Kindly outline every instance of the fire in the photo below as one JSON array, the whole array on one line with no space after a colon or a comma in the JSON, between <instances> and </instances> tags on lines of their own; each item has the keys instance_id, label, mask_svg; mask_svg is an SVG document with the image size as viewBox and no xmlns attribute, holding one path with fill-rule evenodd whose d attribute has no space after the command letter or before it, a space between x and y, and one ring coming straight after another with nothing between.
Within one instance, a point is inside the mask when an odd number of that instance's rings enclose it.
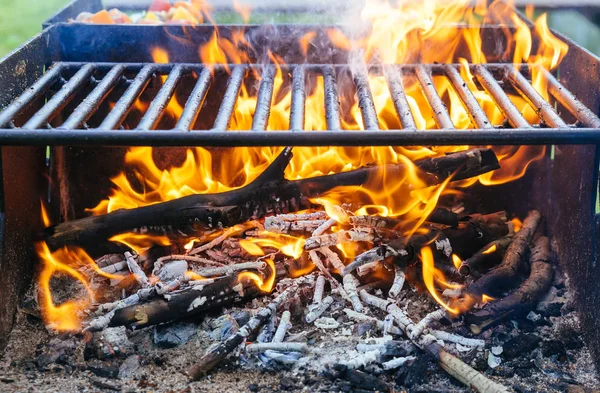
<instances>
[{"instance_id":1,"label":"fire","mask_svg":"<svg viewBox=\"0 0 600 393\"><path fill-rule=\"evenodd\" d=\"M445 284L448 288L452 285L446 285L443 275L434 265L434 259L432 251L430 247L423 247L421 250L421 256L423 281L426 287L432 296L440 305L453 314L459 314L459 309L450 307L447 303L442 300L435 286L436 282Z\"/></svg>"},{"instance_id":2,"label":"fire","mask_svg":"<svg viewBox=\"0 0 600 393\"><path fill-rule=\"evenodd\" d=\"M145 250L155 245L160 246L166 246L171 244L171 241L165 236L161 236L145 234L133 233L125 233L116 235L107 240L120 243L130 248L139 254Z\"/></svg>"},{"instance_id":3,"label":"fire","mask_svg":"<svg viewBox=\"0 0 600 393\"><path fill-rule=\"evenodd\" d=\"M497 249L497 248L496 244L494 244L482 252L482 254L490 254L494 253Z\"/></svg>"},{"instance_id":4,"label":"fire","mask_svg":"<svg viewBox=\"0 0 600 393\"><path fill-rule=\"evenodd\" d=\"M452 254L452 259L454 267L457 269L461 266L462 262L461 258L457 255L456 254Z\"/></svg>"},{"instance_id":5,"label":"fire","mask_svg":"<svg viewBox=\"0 0 600 393\"><path fill-rule=\"evenodd\" d=\"M36 243L36 250L43 266L38 278L38 297L44 319L48 328L57 331L75 332L81 330L81 323L84 313L94 301L95 295L89 284L89 277L84 273L85 269L91 269L96 273L107 278L123 279L123 277L103 272L84 250L77 248L64 248L51 252L45 242ZM54 300L51 288L51 279L57 276L68 277L80 283L86 295L70 300L57 305Z\"/></svg>"},{"instance_id":6,"label":"fire","mask_svg":"<svg viewBox=\"0 0 600 393\"><path fill-rule=\"evenodd\" d=\"M513 226L513 229L515 233L520 231L521 228L523 223L522 222L520 219L515 217L516 218L511 219L510 223L511 222Z\"/></svg>"},{"instance_id":7,"label":"fire","mask_svg":"<svg viewBox=\"0 0 600 393\"><path fill-rule=\"evenodd\" d=\"M530 75L534 89L546 99L550 97L541 70L555 70L569 48L549 31L545 15L539 16L532 29L504 2L494 2L488 7L484 0L473 6L471 1L400 1L395 4L381 0L367 1L360 17L372 26L367 34L348 34L337 28L327 29L326 35L333 46L353 53L353 61L370 66L367 76L381 132L402 128L381 66L393 64L456 64L465 84L494 126L502 126L507 120L488 93L477 82L470 66L511 60L515 68ZM379 169L361 186L340 186L313 200L340 224L347 223L349 215L373 215L402 217L400 232L407 237L425 230L422 225L444 195L455 194L477 182L485 186L495 186L522 178L532 164L546 155L545 147L525 146L493 147L502 168L471 179L451 183L452 177L435 186L429 185L414 161L468 149L469 146L433 147L296 147L285 171L285 179L294 180L349 171L377 163ZM243 147L232 149L188 148L181 164L168 167L158 164L153 147L132 147L126 153L124 163L127 170L112 179L114 186L110 196L88 211L94 215L155 204L195 194L222 193L243 187L257 178L282 150L274 147ZM255 65L254 53L242 29L234 30L226 38L216 27L209 40L197 48L199 60L211 70L215 79L231 72L231 65L249 65L230 120L229 131L246 131L252 128L256 107L259 82L267 75L267 67L274 67L272 100L266 131L288 130L292 102L290 70L278 53L269 53L262 59L266 64ZM46 319L61 330L76 330L80 322L77 316L93 299L86 277L72 267L69 254L48 252L47 247L38 249L44 265L40 283ZM202 23L209 18L209 6L203 0L170 4L157 0L140 23L177 21L192 24ZM239 239L239 244L248 254L261 257L271 248L297 260L302 256L305 238L259 231L256 236ZM326 93L323 74L307 69L304 130L321 131L329 129L324 106ZM401 79L416 127L421 132L439 128L431 106L414 72L402 70ZM434 73L432 79L435 90L446 106L451 120L457 129L475 128L455 87L445 75ZM338 77L341 129L358 130L365 128L351 77L340 71ZM55 306L49 290L50 277L56 273L67 274L84 285L87 295L84 299ZM451 313L459 313L441 299L435 285L451 288L441 271L435 267L433 253L428 246L420 251L424 283L432 297ZM485 23L500 23L513 26L502 29L507 45L501 56L484 51L481 26ZM109 239L123 244L138 252L154 245L167 246L172 241L164 236L127 232ZM238 278L253 281L262 291L271 292L275 278L274 261L265 258L271 269L267 279L255 273L243 272ZM540 119L530 104L519 95L509 93L510 100L530 124L540 124ZM176 121L184 110L175 94L166 106L165 115ZM310 31L297 38L300 50L306 57L318 32ZM337 245L346 263L361 252L354 244ZM150 53L155 63L169 63L171 57L165 48L155 47ZM250 16L250 8L235 1L234 5L246 22ZM110 14L102 12L93 19L104 23L115 22ZM313 271L314 265L310 263L293 273L299 275ZM143 113L149 104L138 99L133 106ZM185 250L191 251L197 238L186 239ZM452 262L457 269L463 261L453 253ZM59 323L64 312L76 319ZM512 222L516 233L523 224L516 218ZM51 222L43 209L43 223L48 226ZM100 271L88 256L87 266ZM396 164L402 169L393 171L386 164ZM232 236L244 226L226 233ZM495 245L483 253L496 252ZM214 232L211 239L224 233ZM169 20L162 19L166 10ZM168 76L161 75L162 83Z\"/></svg>"},{"instance_id":8,"label":"fire","mask_svg":"<svg viewBox=\"0 0 600 393\"><path fill-rule=\"evenodd\" d=\"M265 259L269 267L269 275L265 280L259 275L255 273L251 272L241 272L238 276L239 281L245 280L249 280L253 282L261 291L266 292L270 292L273 288L275 281L276 275L276 271L274 262L270 259Z\"/></svg>"}]
</instances>

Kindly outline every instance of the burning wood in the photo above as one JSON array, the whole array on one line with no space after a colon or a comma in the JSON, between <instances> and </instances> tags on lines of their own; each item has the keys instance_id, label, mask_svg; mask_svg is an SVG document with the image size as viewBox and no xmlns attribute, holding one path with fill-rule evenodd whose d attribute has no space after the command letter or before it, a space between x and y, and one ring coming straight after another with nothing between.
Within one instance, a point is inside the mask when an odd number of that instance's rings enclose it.
<instances>
[{"instance_id":1,"label":"burning wood","mask_svg":"<svg viewBox=\"0 0 600 393\"><path fill-rule=\"evenodd\" d=\"M308 198L316 198L336 187L343 186L361 186L380 171L385 170L388 176L399 175L406 169L402 164L386 165L385 168L375 165L336 174L291 181L284 180L283 172L292 157L291 148L286 148L261 175L248 185L239 189L217 194L196 194L165 202L127 210L121 210L106 214L63 223L47 229L44 234L45 240L50 249L56 249L66 245L84 245L92 243L104 242L116 235L137 230L143 226L154 227L170 226L186 232L193 228L194 232L207 230L217 227L230 227L267 214L287 210L293 204L295 210L311 207ZM414 162L415 166L423 171L423 181L430 185L439 184L451 176L454 181L477 176L499 168L498 160L491 149L474 149L450 154L445 156L425 159Z\"/></svg>"}]
</instances>

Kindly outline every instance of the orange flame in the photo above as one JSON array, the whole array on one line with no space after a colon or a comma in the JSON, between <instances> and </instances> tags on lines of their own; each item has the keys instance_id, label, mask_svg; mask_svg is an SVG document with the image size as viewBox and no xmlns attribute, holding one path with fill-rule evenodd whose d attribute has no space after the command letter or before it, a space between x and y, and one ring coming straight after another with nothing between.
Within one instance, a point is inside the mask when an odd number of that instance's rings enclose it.
<instances>
[{"instance_id":1,"label":"orange flame","mask_svg":"<svg viewBox=\"0 0 600 393\"><path fill-rule=\"evenodd\" d=\"M452 259L454 267L457 269L461 266L462 262L461 258L457 255L456 254L452 254Z\"/></svg>"},{"instance_id":2,"label":"orange flame","mask_svg":"<svg viewBox=\"0 0 600 393\"><path fill-rule=\"evenodd\" d=\"M421 250L421 256L423 280L426 287L432 296L440 305L453 314L459 314L459 309L450 307L449 305L442 300L435 287L435 283L436 281L445 283L442 273L434 265L434 259L432 251L430 247L423 247Z\"/></svg>"},{"instance_id":3,"label":"orange flame","mask_svg":"<svg viewBox=\"0 0 600 393\"><path fill-rule=\"evenodd\" d=\"M264 279L259 275L253 272L241 272L238 276L239 281L245 280L249 280L253 282L261 291L268 293L273 289L274 284L276 276L276 270L274 262L270 259L266 259L270 272L268 278Z\"/></svg>"},{"instance_id":4,"label":"orange flame","mask_svg":"<svg viewBox=\"0 0 600 393\"><path fill-rule=\"evenodd\" d=\"M98 274L110 279L122 279L122 276L109 274L101 270L85 251L79 248L64 248L51 252L45 242L36 243L36 250L43 266L38 278L38 297L45 323L51 330L73 332L81 330L81 319L84 313L94 301L94 292L89 285L89 279L81 268L91 269ZM66 301L56 306L51 289L51 279L56 276L67 276L77 281L82 285L85 295L73 300Z\"/></svg>"}]
</instances>

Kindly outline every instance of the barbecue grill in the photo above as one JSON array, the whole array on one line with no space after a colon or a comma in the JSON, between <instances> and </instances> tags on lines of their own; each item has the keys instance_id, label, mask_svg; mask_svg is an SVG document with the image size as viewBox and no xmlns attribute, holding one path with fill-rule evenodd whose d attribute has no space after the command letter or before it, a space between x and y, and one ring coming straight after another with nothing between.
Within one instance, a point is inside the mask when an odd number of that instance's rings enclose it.
<instances>
[{"instance_id":1,"label":"barbecue grill","mask_svg":"<svg viewBox=\"0 0 600 393\"><path fill-rule=\"evenodd\" d=\"M402 129L381 131L365 73L356 72L353 81L366 131L341 131L336 79L348 73L346 53L333 47L325 32L326 26L219 26L220 34L227 37L241 29L257 52L253 53L257 65L229 65L230 73L217 66L214 71L197 62L197 48L214 34L214 26L102 26L58 23L51 26L0 62L0 107L0 137L2 141L2 255L0 291L4 300L0 315L0 330L3 346L20 295L31 279L34 258L31 239L39 229L40 194L51 201L51 211L65 219L82 217L85 207L92 206L107 188L108 179L122 169L124 146L195 146L218 147L248 146L473 145L551 144L548 156L521 180L493 189L494 194L505 196L515 211L526 211L529 203L544 211L562 263L577 284L578 301L588 342L600 342L600 295L597 239L600 222L596 213L600 133L599 104L600 59L562 36L570 48L556 75L546 74L553 100L546 102L531 86L526 68L518 69L504 63L498 43L501 27L490 25L482 29L485 56L492 62L470 67L478 84L488 92L509 123L503 126L493 126L463 81L455 65L427 64L390 65L369 71L385 75ZM278 53L286 64L280 66L291 76L292 104L288 130L265 131L269 116L275 64L260 65L268 50ZM251 131L228 131L228 126L240 87L252 74L251 69L262 75L257 93L257 104ZM304 131L306 77L317 73L324 77L327 131L313 132ZM413 75L418 81L439 125L437 130L418 131L404 93L400 75ZM474 129L457 131L432 83L432 75L446 75L458 93L474 125ZM507 91L517 92L534 107L542 123L530 125L508 99ZM137 119L127 118L133 105L142 92L150 92L153 98L147 110ZM172 96L185 103L181 116L175 121L162 115ZM305 61L296 38L311 30L318 33ZM170 64L153 64L149 52L158 45L172 55ZM49 189L39 180L43 173L53 180ZM597 363L600 359L600 348L592 345ZM530 194L526 202L509 196ZM217 101L211 94L213 90L222 91Z\"/></svg>"}]
</instances>

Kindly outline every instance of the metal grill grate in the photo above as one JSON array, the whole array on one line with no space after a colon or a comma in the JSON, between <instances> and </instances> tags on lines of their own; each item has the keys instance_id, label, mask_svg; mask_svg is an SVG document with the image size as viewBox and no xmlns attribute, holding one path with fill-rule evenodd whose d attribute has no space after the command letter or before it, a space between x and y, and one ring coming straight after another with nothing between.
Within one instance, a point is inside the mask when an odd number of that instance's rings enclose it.
<instances>
[{"instance_id":1,"label":"metal grill grate","mask_svg":"<svg viewBox=\"0 0 600 393\"><path fill-rule=\"evenodd\" d=\"M229 123L250 66L230 65L230 74L212 129L190 131L199 114L213 80L210 70L199 64L71 63L61 62L55 64L18 98L0 113L0 137L5 137L13 143L83 143L129 144L282 145L438 144L527 143L574 143L569 139L580 138L579 143L598 137L600 119L548 72L544 71L550 93L557 102L570 113L577 123L569 125L552 105L539 95L522 72L511 65L503 64L471 65L471 71L478 84L487 92L512 128L494 127L463 79L456 65L416 65L386 66L379 70L384 76L402 129L381 131L365 67L354 72L355 92L366 131L341 132L339 97L336 75L348 66L297 65L284 67L291 75L291 90L290 131L265 131L269 120L276 68L272 65L262 67L251 132L228 131ZM304 132L306 90L305 83L307 72L323 75L325 119L329 132ZM403 76L415 76L429 105L439 129L418 132L404 89ZM457 93L474 126L473 130L457 130L431 79L435 75L445 75ZM156 130L169 102L182 83L183 77L192 73L198 76L175 127L169 130ZM166 75L164 82L146 109L134 130L118 130L134 104L153 76ZM127 87L97 127L90 129L86 123L116 86L124 82ZM506 94L509 90L521 96L529 103L542 121L540 125L528 123ZM62 123L51 128L50 123L70 103L74 108ZM34 112L27 108L47 95L49 99ZM50 97L49 90L58 85L56 93ZM22 126L15 128L15 120L19 116ZM75 97L80 97L78 105L73 101ZM97 81L93 75L104 75ZM127 80L126 74L136 76ZM79 96L86 85L83 98ZM73 75L65 81L66 74Z\"/></svg>"}]
</instances>

